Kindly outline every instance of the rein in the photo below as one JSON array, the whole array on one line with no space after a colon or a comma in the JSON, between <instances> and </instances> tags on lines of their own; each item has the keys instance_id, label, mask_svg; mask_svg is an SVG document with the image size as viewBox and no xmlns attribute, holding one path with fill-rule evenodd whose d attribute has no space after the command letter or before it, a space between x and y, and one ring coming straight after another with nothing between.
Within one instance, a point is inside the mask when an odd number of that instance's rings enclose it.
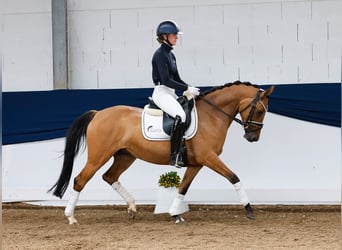
<instances>
[{"instance_id":1,"label":"rein","mask_svg":"<svg viewBox=\"0 0 342 250\"><path fill-rule=\"evenodd\" d=\"M252 105L252 109L251 109L246 122L244 122L241 120L237 118L226 112L208 100L204 98L204 95L199 95L199 99L200 98L205 102L216 110L222 113L227 117L232 120L238 123L244 127L245 129L249 127L249 125L253 125L259 127L258 129L260 129L263 127L263 123L256 122L251 120L254 114L256 107L256 105L259 101L260 103L260 94L264 91L259 89L255 97L251 103L242 110L241 109L240 113L247 109L248 107ZM267 108L265 107L263 103L261 104L267 113Z\"/></svg>"},{"instance_id":2,"label":"rein","mask_svg":"<svg viewBox=\"0 0 342 250\"><path fill-rule=\"evenodd\" d=\"M211 102L209 100L205 99L203 95L199 95L199 99L200 98L209 105L218 111L222 113L230 119L233 120L243 126L244 124L245 123L241 120L233 116L221 109Z\"/></svg>"}]
</instances>

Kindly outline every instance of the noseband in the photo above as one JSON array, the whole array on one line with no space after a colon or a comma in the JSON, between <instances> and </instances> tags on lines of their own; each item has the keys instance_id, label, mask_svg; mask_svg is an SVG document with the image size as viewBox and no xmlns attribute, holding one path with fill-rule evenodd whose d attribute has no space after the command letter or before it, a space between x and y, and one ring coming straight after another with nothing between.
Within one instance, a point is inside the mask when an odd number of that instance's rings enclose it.
<instances>
[{"instance_id":1,"label":"noseband","mask_svg":"<svg viewBox=\"0 0 342 250\"><path fill-rule=\"evenodd\" d=\"M259 102L267 113L267 107L262 103L260 99L260 94L264 91L260 89L259 89L257 93L252 102L248 105L242 110L241 109L240 113L247 109L248 107L252 106L247 119L245 122L231 115L224 111L208 100L204 98L203 94L199 96L202 100L211 106L218 111L222 113L230 119L238 123L243 126L245 130L249 130L245 132L252 132L258 130L259 130L263 127L263 123L257 122L252 120L254 113L257 108L257 102L258 104ZM257 127L257 128L253 130L248 127L252 126Z\"/></svg>"},{"instance_id":2,"label":"noseband","mask_svg":"<svg viewBox=\"0 0 342 250\"><path fill-rule=\"evenodd\" d=\"M252 102L248 105L242 110L241 109L240 113L247 109L250 106L252 106L248 116L247 119L247 121L243 123L243 126L247 133L248 132L252 132L258 130L259 130L263 127L263 123L257 122L252 120L253 117L256 109L257 109L257 102L258 104L259 102L267 113L267 107L262 103L260 99L260 94L264 91L259 89L255 97ZM257 128L255 129L249 129L250 125L251 125Z\"/></svg>"}]
</instances>

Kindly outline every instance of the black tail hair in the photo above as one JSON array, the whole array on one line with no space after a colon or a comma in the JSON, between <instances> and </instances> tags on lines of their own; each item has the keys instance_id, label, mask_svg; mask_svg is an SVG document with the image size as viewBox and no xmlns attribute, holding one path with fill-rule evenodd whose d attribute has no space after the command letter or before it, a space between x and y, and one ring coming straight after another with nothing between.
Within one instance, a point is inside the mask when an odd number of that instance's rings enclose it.
<instances>
[{"instance_id":1,"label":"black tail hair","mask_svg":"<svg viewBox=\"0 0 342 250\"><path fill-rule=\"evenodd\" d=\"M58 180L48 191L49 192L53 190L53 195L58 196L56 197L62 198L68 186L71 176L73 168L74 158L78 154L80 147L84 141L83 138L85 137L88 125L91 121L96 113L95 109L85 113L76 119L72 125L69 129L67 134L65 147L64 152L64 158L62 170Z\"/></svg>"}]
</instances>

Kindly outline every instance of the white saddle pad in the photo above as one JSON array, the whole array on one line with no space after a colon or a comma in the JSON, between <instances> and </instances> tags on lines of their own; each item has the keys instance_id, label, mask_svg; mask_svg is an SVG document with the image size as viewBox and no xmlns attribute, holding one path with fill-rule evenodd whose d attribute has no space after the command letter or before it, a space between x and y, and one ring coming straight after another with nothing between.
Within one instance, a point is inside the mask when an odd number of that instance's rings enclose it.
<instances>
[{"instance_id":1,"label":"white saddle pad","mask_svg":"<svg viewBox=\"0 0 342 250\"><path fill-rule=\"evenodd\" d=\"M166 140L170 140L170 136L165 133L163 129L163 117L162 113L150 112L148 107L147 109L147 105L146 105L142 113L142 132L145 139L150 140L161 141ZM189 127L186 131L184 136L186 140L190 139L195 136L197 130L198 124L198 120L196 107L195 105L191 113L191 123Z\"/></svg>"}]
</instances>

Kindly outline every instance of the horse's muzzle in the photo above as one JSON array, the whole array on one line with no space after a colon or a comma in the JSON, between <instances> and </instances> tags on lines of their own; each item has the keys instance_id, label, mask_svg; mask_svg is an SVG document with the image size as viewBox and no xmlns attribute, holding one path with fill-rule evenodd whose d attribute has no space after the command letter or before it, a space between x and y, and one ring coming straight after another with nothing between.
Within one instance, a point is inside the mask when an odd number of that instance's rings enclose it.
<instances>
[{"instance_id":1,"label":"horse's muzzle","mask_svg":"<svg viewBox=\"0 0 342 250\"><path fill-rule=\"evenodd\" d=\"M259 140L259 134L252 132L246 132L243 137L249 142L255 142Z\"/></svg>"}]
</instances>

